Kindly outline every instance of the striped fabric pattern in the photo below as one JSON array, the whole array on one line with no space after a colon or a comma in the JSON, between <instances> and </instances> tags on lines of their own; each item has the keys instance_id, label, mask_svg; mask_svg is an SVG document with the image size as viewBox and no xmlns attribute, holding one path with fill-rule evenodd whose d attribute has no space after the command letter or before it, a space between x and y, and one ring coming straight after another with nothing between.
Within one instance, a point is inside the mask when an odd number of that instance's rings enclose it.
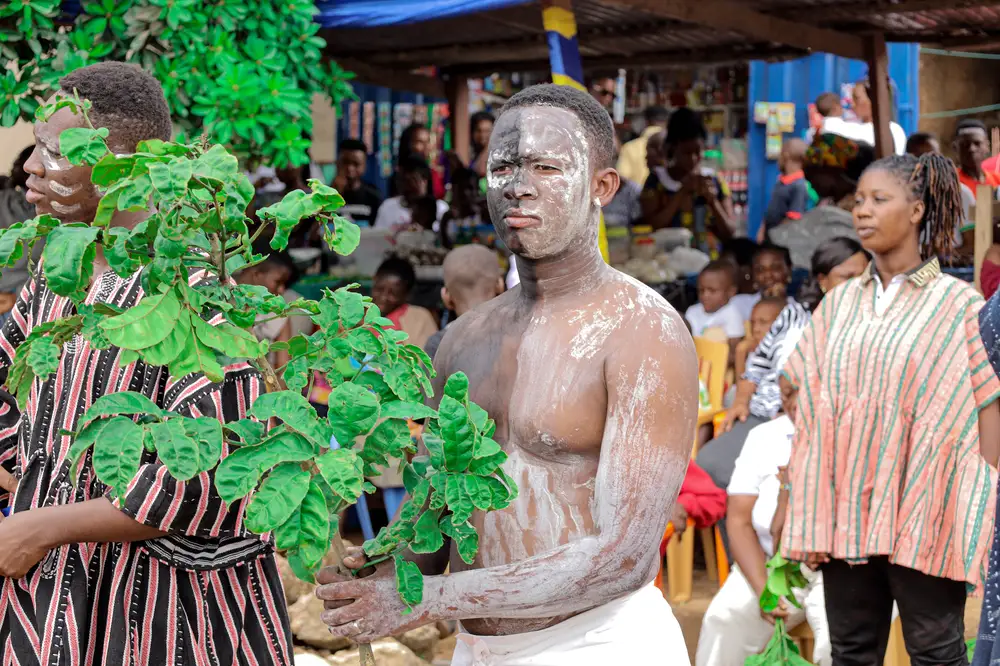
<instances>
[{"instance_id":1,"label":"striped fabric pattern","mask_svg":"<svg viewBox=\"0 0 1000 666\"><path fill-rule=\"evenodd\" d=\"M809 312L795 300L790 298L787 304L757 347L748 355L743 379L751 381L758 386L748 406L751 414L766 419L774 418L781 409L781 397L778 385L779 368L779 354L784 340L790 333L800 331L806 326L810 318Z\"/></svg>"},{"instance_id":2,"label":"striped fabric pattern","mask_svg":"<svg viewBox=\"0 0 1000 666\"><path fill-rule=\"evenodd\" d=\"M980 338L978 316L984 300L969 284L942 274L935 258L911 273L882 317L874 313L876 289L872 270L827 294L784 370L799 390L796 435L789 469L792 486L783 542L784 555L801 561L810 553L829 553L833 558L859 562L876 555L886 555L895 564L980 587L984 580L995 509L997 473L979 454L978 410L1000 396L1000 383L990 366Z\"/></svg>"},{"instance_id":3,"label":"striped fabric pattern","mask_svg":"<svg viewBox=\"0 0 1000 666\"><path fill-rule=\"evenodd\" d=\"M171 533L160 540L127 544L71 544L52 551L21 580L0 579L0 666L172 665L291 664L291 637L280 578L269 539L245 531L241 524L245 501L227 507L215 492L211 474L205 473L186 482L175 481L153 454L145 453L138 475L115 504L133 519ZM12 503L15 515L40 507L87 501L104 496L107 490L96 478L88 454L76 479L71 476L68 456L71 440L59 434L61 429L75 430L80 416L99 396L128 389L146 395L160 406L192 417L207 416L226 422L244 417L262 387L259 375L245 363L228 366L224 382L215 385L199 374L171 381L165 368L134 364L119 368L120 349L95 350L79 335L64 346L58 373L34 384L25 412L19 413L9 394L0 394L0 461L21 479ZM8 367L17 347L34 326L72 313L73 303L50 292L41 278L26 285L0 336L0 367ZM109 271L92 288L87 302L99 301L125 307L134 305L142 296L138 275L125 281Z\"/></svg>"}]
</instances>

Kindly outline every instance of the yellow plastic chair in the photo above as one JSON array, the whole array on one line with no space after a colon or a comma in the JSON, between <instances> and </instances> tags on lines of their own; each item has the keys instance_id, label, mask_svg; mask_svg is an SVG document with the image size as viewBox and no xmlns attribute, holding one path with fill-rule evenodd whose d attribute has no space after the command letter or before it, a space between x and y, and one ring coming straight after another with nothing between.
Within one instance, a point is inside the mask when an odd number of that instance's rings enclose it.
<instances>
[{"instance_id":1,"label":"yellow plastic chair","mask_svg":"<svg viewBox=\"0 0 1000 666\"><path fill-rule=\"evenodd\" d=\"M729 358L729 343L715 341L697 336L694 340L699 363L699 374L708 391L711 409L699 411L698 426L714 422L718 415L724 413L723 404L726 372Z\"/></svg>"}]
</instances>

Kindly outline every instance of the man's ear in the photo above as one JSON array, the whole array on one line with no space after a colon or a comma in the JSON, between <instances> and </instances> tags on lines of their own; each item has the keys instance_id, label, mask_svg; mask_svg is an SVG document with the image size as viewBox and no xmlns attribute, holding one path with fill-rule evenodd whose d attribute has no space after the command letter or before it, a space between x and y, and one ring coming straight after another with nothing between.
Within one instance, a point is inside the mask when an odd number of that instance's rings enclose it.
<instances>
[{"instance_id":1,"label":"man's ear","mask_svg":"<svg viewBox=\"0 0 1000 666\"><path fill-rule=\"evenodd\" d=\"M620 177L617 171L613 168L606 168L596 172L592 181L592 196L600 200L601 207L607 206L611 202L619 188L620 184Z\"/></svg>"},{"instance_id":2,"label":"man's ear","mask_svg":"<svg viewBox=\"0 0 1000 666\"><path fill-rule=\"evenodd\" d=\"M447 287L441 287L441 295L442 301L445 306L449 310L454 311L455 307L454 301L450 295Z\"/></svg>"}]
</instances>

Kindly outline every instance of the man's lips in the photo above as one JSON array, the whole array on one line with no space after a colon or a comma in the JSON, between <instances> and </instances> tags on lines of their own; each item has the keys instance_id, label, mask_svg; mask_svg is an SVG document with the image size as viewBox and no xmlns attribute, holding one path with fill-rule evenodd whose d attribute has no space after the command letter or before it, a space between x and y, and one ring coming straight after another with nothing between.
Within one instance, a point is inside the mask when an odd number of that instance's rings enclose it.
<instances>
[{"instance_id":1,"label":"man's lips","mask_svg":"<svg viewBox=\"0 0 1000 666\"><path fill-rule=\"evenodd\" d=\"M863 238L867 238L872 236L876 231L875 227L860 227L855 230L859 237Z\"/></svg>"},{"instance_id":2,"label":"man's lips","mask_svg":"<svg viewBox=\"0 0 1000 666\"><path fill-rule=\"evenodd\" d=\"M504 214L504 218L509 228L514 229L526 229L541 226L541 218L535 214L529 213L520 209L510 209Z\"/></svg>"},{"instance_id":3,"label":"man's lips","mask_svg":"<svg viewBox=\"0 0 1000 666\"><path fill-rule=\"evenodd\" d=\"M44 194L37 190L29 187L25 195L25 198L29 204L35 204L45 198Z\"/></svg>"}]
</instances>

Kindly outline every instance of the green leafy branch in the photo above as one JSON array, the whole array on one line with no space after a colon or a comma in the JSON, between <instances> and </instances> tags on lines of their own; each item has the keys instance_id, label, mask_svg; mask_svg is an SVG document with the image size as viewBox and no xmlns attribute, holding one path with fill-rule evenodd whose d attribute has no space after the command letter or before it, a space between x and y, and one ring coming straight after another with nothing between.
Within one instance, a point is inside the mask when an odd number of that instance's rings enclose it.
<instances>
[{"instance_id":1,"label":"green leafy branch","mask_svg":"<svg viewBox=\"0 0 1000 666\"><path fill-rule=\"evenodd\" d=\"M802 608L794 593L794 589L804 589L809 583L802 573L800 563L787 561L777 552L767 563L768 577L765 587L760 596L760 607L763 612L770 613L779 607L783 598L797 608ZM775 623L775 631L762 653L746 657L745 666L809 666L809 662L802 657L795 642L789 635L781 618L776 618Z\"/></svg>"},{"instance_id":2,"label":"green leafy branch","mask_svg":"<svg viewBox=\"0 0 1000 666\"><path fill-rule=\"evenodd\" d=\"M165 410L138 392L103 395L83 414L70 435L74 478L85 459L112 495L122 496L143 464L159 461L174 478L183 481L208 472L220 497L229 505L248 499L243 527L255 533L271 533L298 576L311 581L328 550L343 552L338 515L376 488L368 481L398 459L409 496L398 520L363 545L374 563L394 560L400 597L411 608L422 602L422 576L404 554L434 552L452 539L460 556L470 564L477 554L479 537L470 520L473 512L503 509L517 496L517 488L501 467L507 457L493 437L495 426L484 410L468 400L468 379L460 373L448 379L437 411L423 405L432 395L432 361L351 285L323 292L322 299L288 302L258 286L234 284L230 276L267 258L254 252L245 211L254 193L235 156L219 145L144 141L132 155L114 155L106 145L107 131L90 124L88 103L74 94L38 110L42 121L63 107L83 116L85 127L66 130L60 135L60 150L72 164L92 167L91 181L104 192L92 224L64 223L45 215L0 231L0 267L15 263L43 238L47 241L41 263L47 288L73 302L74 314L33 327L16 353L7 382L23 408L34 386L58 372L63 345L75 340L97 349L120 348L120 363L165 367L175 379L197 372L219 383L226 367L245 360L261 371L267 392L251 404L248 418L227 423ZM345 201L334 189L310 180L310 192L296 191L258 213L275 249L284 249L294 228L305 221L321 224L328 247L343 255L355 250L361 236L357 227L336 213ZM121 279L138 277L145 296L127 310L88 300L99 255ZM258 339L251 329L256 323L294 314L310 317L317 331L272 344ZM321 418L302 392L320 375L331 387L327 417ZM407 421L424 419L426 455L418 455ZM146 216L130 229L112 224L123 212ZM291 359L282 368L271 368L266 354L282 349Z\"/></svg>"}]
</instances>

